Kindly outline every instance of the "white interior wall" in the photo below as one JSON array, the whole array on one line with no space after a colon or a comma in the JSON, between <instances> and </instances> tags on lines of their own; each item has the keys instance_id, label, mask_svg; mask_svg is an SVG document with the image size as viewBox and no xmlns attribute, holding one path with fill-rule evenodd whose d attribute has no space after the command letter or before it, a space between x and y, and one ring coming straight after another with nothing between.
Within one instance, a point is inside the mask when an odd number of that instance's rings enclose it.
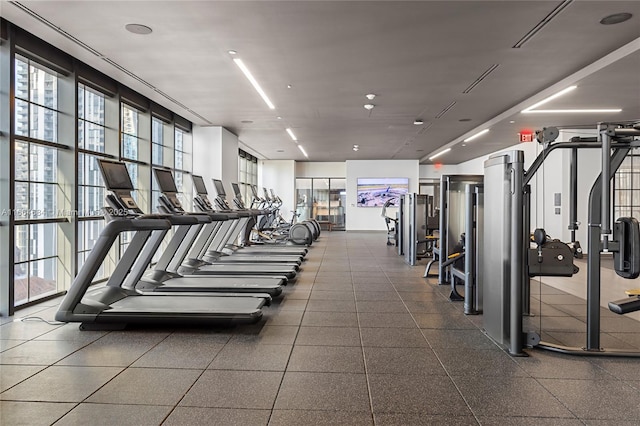
<instances>
[{"instance_id":1,"label":"white interior wall","mask_svg":"<svg viewBox=\"0 0 640 426\"><path fill-rule=\"evenodd\" d=\"M381 214L381 208L375 208L357 207L357 178L378 177L404 177L409 178L409 192L417 193L419 186L419 164L418 160L351 160L346 162L346 181L347 191L346 228L348 231L359 230L386 230L386 226Z\"/></svg>"},{"instance_id":2,"label":"white interior wall","mask_svg":"<svg viewBox=\"0 0 640 426\"><path fill-rule=\"evenodd\" d=\"M309 178L342 178L346 177L346 162L296 162L295 167L295 176L300 178L304 177Z\"/></svg>"},{"instance_id":3,"label":"white interior wall","mask_svg":"<svg viewBox=\"0 0 640 426\"><path fill-rule=\"evenodd\" d=\"M225 187L227 194L233 194L230 183L238 181L238 137L221 126L193 126L193 173L202 176L209 192L212 196L216 193L213 188L212 179L220 179L225 183Z\"/></svg>"},{"instance_id":4,"label":"white interior wall","mask_svg":"<svg viewBox=\"0 0 640 426\"><path fill-rule=\"evenodd\" d=\"M237 183L239 178L238 161L238 154L239 142L237 136L224 128L221 128L221 145L222 149L221 154L221 162L222 168L219 177L225 185L228 201L233 198L234 194L231 183Z\"/></svg>"},{"instance_id":5,"label":"white interior wall","mask_svg":"<svg viewBox=\"0 0 640 426\"><path fill-rule=\"evenodd\" d=\"M282 199L283 203L280 212L285 219L289 220L295 207L295 189L296 165L294 160L260 160L258 164L258 187L260 191L264 186L268 189L273 188L276 194Z\"/></svg>"}]
</instances>

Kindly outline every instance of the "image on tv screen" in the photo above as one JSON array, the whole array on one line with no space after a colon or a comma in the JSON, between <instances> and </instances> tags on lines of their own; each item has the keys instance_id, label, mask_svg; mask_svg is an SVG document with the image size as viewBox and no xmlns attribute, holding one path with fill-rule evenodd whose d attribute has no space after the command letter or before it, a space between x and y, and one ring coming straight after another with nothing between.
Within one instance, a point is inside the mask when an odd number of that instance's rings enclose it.
<instances>
[{"instance_id":1,"label":"image on tv screen","mask_svg":"<svg viewBox=\"0 0 640 426\"><path fill-rule=\"evenodd\" d=\"M393 200L390 205L399 205L399 200L401 195L408 193L408 178L357 178L357 207L382 207L389 199Z\"/></svg>"}]
</instances>

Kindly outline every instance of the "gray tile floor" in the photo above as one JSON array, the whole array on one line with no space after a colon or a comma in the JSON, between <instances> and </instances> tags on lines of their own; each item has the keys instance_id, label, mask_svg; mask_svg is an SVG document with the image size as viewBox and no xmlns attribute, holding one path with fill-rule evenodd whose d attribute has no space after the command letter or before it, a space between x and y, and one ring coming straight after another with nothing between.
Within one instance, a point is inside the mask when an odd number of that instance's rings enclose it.
<instances>
[{"instance_id":1,"label":"gray tile floor","mask_svg":"<svg viewBox=\"0 0 640 426\"><path fill-rule=\"evenodd\" d=\"M420 277L425 266L408 267L385 242L385 233L326 232L312 248L299 279L266 312L259 324L223 329L144 329L108 332L79 331L77 325L51 325L36 321L19 321L19 317L36 316L52 320L58 301L51 301L18 312L16 318L0 318L0 425L188 424L252 425L416 425L420 424L483 425L635 425L640 424L640 359L572 357L533 349L526 358L511 358L482 334L482 317L465 317L461 304L447 301L448 289ZM560 343L581 345L584 339L584 300L535 281L532 288L532 311L536 316L525 319L531 328L541 329L544 339ZM603 311L603 342L613 347L640 350L640 322Z\"/></svg>"}]
</instances>

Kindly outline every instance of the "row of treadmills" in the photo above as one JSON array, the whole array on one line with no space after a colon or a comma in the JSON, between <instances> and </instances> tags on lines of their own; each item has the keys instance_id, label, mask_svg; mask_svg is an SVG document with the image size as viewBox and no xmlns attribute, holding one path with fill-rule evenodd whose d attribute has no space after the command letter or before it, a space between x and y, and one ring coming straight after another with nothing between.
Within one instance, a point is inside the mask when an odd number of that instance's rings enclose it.
<instances>
[{"instance_id":1,"label":"row of treadmills","mask_svg":"<svg viewBox=\"0 0 640 426\"><path fill-rule=\"evenodd\" d=\"M231 209L226 201L222 182L213 180L218 193L215 210L207 197L207 189L202 177L192 175L196 194L194 204L200 212L190 213L184 211L177 196L177 190L171 171L154 168L156 180L161 191L159 214L143 214L132 196L133 186L125 163L106 160L98 160L108 194L104 211L107 223L60 305L55 317L57 321L81 323L80 329L120 329L129 324L228 324L257 322L262 316L262 308L282 292L282 286L295 279L307 251L307 247L290 245L269 245L240 247L233 245L262 210ZM104 286L91 286L98 271L120 236L127 232L132 237Z\"/></svg>"}]
</instances>

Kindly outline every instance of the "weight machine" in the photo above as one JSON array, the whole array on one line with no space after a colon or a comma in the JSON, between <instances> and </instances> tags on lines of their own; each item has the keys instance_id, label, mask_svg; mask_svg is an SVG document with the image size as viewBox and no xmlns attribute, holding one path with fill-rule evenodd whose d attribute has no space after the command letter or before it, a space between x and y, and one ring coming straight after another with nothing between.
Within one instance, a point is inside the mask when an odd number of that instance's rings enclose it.
<instances>
[{"instance_id":1,"label":"weight machine","mask_svg":"<svg viewBox=\"0 0 640 426\"><path fill-rule=\"evenodd\" d=\"M449 283L448 265L444 265L456 244L457 240L465 230L466 215L465 214L465 186L468 184L482 184L483 180L483 175L441 175L440 192L439 231L437 243L433 248L433 258L426 267L423 277L428 277L435 276L430 273L431 268L437 261L438 265L438 283L442 285Z\"/></svg>"},{"instance_id":2,"label":"weight machine","mask_svg":"<svg viewBox=\"0 0 640 426\"><path fill-rule=\"evenodd\" d=\"M464 313L468 315L474 315L482 312L482 294L481 271L483 253L481 249L483 238L484 204L484 185L480 183L469 183L465 185L464 197L465 201L464 206L464 234L462 234L461 242L452 249L456 252L448 256L448 260L442 263L443 268L447 268L451 287L450 300L455 301L464 301ZM456 288L461 283L464 287L464 295L460 295ZM461 251L455 251L459 247Z\"/></svg>"},{"instance_id":3,"label":"weight machine","mask_svg":"<svg viewBox=\"0 0 640 426\"><path fill-rule=\"evenodd\" d=\"M600 348L600 272L602 252L613 252L616 272L624 278L637 277L640 272L640 230L633 218L620 218L612 229L610 224L611 202L611 179L631 149L639 147L640 123L636 122L600 123L598 138L574 138L569 142L554 142L559 133L556 128L547 128L537 134L538 141L544 144L544 149L528 170L524 171L524 152L514 151L494 155L485 162L485 202L491 206L491 213L485 212L485 234L492 237L484 240L483 250L493 255L484 257L482 274L483 280L484 326L488 335L515 356L522 356L524 346L536 346L561 353L587 355L640 356L638 352ZM537 247L532 249L528 227L530 222L530 194L529 183L548 155L556 149L601 149L601 173L591 188L588 207L587 276L587 307L586 346L581 348L564 346L540 341L540 337L534 332L523 333L523 315L528 309L529 294L528 289L529 278L535 276L571 276L577 271L572 261L574 251L564 243L548 240L543 230L536 230L533 237ZM640 309L640 304L629 309Z\"/></svg>"}]
</instances>

